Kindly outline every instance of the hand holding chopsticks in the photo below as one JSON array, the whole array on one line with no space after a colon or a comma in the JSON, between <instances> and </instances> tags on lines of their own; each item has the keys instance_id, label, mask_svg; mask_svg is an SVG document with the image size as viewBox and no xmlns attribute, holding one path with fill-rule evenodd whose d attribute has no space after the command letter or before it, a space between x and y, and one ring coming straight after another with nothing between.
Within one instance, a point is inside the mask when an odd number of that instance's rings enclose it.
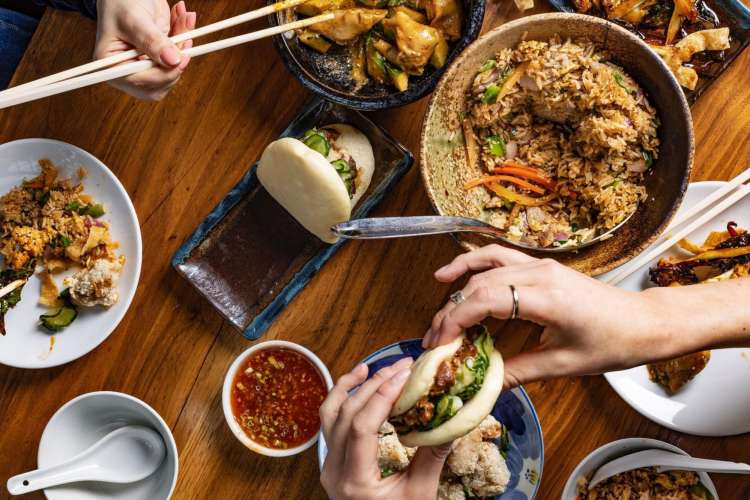
<instances>
[{"instance_id":1,"label":"hand holding chopsticks","mask_svg":"<svg viewBox=\"0 0 750 500\"><path fill-rule=\"evenodd\" d=\"M135 60L141 53L135 50L129 50L110 57L91 62L50 76L14 87L0 93L0 109L111 80L120 78L152 68L157 64L150 59ZM290 31L332 19L333 13L325 14L206 44L189 48L182 51L183 56L194 57ZM203 36L277 12L294 7L307 0L285 0L281 2L171 37L171 41L176 44Z\"/></svg>"}]
</instances>

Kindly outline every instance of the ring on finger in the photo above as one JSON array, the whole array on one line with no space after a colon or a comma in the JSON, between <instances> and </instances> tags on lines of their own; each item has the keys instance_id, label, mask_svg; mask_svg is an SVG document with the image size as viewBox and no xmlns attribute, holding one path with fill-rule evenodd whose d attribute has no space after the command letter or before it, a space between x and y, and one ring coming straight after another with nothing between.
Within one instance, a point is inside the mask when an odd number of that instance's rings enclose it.
<instances>
[{"instance_id":1,"label":"ring on finger","mask_svg":"<svg viewBox=\"0 0 750 500\"><path fill-rule=\"evenodd\" d=\"M508 285L512 295L512 308L510 318L511 320L515 320L519 317L520 309L520 301L519 294L517 288L513 285Z\"/></svg>"},{"instance_id":2,"label":"ring on finger","mask_svg":"<svg viewBox=\"0 0 750 500\"><path fill-rule=\"evenodd\" d=\"M450 295L450 301L457 305L459 305L464 302L465 302L466 299L464 294L462 290L459 290Z\"/></svg>"}]
</instances>

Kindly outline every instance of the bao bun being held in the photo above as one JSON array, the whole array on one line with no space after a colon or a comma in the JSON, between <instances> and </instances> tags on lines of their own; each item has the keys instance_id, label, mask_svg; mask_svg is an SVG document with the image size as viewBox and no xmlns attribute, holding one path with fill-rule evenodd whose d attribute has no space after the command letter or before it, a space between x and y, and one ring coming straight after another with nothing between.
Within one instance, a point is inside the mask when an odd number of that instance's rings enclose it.
<instances>
[{"instance_id":1,"label":"bao bun being held","mask_svg":"<svg viewBox=\"0 0 750 500\"><path fill-rule=\"evenodd\" d=\"M304 227L325 242L334 243L337 239L330 230L331 226L349 220L353 208L369 187L374 170L374 157L372 147L367 137L358 130L346 124L336 124L307 131L301 139L286 138L275 141L265 149L258 166L257 175L264 188Z\"/></svg>"},{"instance_id":2,"label":"bao bun being held","mask_svg":"<svg viewBox=\"0 0 750 500\"><path fill-rule=\"evenodd\" d=\"M502 390L504 370L502 357L494 347L493 339L483 326L462 335L450 343L425 352L416 361L399 398L392 409L389 421L396 429L403 444L409 447L442 445L467 434L479 425L492 410Z\"/></svg>"}]
</instances>

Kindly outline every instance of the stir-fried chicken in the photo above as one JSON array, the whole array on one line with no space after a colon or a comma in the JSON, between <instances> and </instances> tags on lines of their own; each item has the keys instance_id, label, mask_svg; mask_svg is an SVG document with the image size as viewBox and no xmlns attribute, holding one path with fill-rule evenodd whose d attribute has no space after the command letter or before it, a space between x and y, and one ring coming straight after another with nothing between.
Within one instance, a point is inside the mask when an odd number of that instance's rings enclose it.
<instances>
[{"instance_id":1,"label":"stir-fried chicken","mask_svg":"<svg viewBox=\"0 0 750 500\"><path fill-rule=\"evenodd\" d=\"M361 35L367 32L376 24L384 19L388 12L382 9L350 8L348 9L338 10L334 11L334 19L313 25L310 29L323 35L333 41L339 44L344 45L354 40Z\"/></svg>"},{"instance_id":2,"label":"stir-fried chicken","mask_svg":"<svg viewBox=\"0 0 750 500\"><path fill-rule=\"evenodd\" d=\"M386 31L393 33L399 52L398 57L399 65L410 74L421 74L440 39L437 29L419 23L403 12L399 11L383 21L383 26Z\"/></svg>"}]
</instances>

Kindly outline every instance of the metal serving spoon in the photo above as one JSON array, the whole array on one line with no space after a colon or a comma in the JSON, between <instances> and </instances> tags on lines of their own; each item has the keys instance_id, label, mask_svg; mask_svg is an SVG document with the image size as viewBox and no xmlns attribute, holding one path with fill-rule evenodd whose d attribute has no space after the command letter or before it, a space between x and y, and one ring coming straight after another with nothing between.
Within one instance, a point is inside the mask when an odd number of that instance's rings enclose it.
<instances>
[{"instance_id":1,"label":"metal serving spoon","mask_svg":"<svg viewBox=\"0 0 750 500\"><path fill-rule=\"evenodd\" d=\"M11 495L19 495L51 487L75 482L92 481L115 483L130 483L142 480L151 475L159 468L166 455L166 448L162 437L158 432L146 427L132 425L120 428L108 434L88 448L68 461L53 467L32 471L12 477L7 481L7 489Z\"/></svg>"},{"instance_id":2,"label":"metal serving spoon","mask_svg":"<svg viewBox=\"0 0 750 500\"><path fill-rule=\"evenodd\" d=\"M612 476L632 470L647 467L656 467L659 471L678 470L723 473L750 474L750 464L695 458L663 450L651 449L630 454L611 461L599 468L589 482L589 489Z\"/></svg>"},{"instance_id":3,"label":"metal serving spoon","mask_svg":"<svg viewBox=\"0 0 750 500\"><path fill-rule=\"evenodd\" d=\"M355 219L335 225L331 227L332 232L341 238L352 239L380 239L419 236L426 235L465 232L483 234L521 248L540 252L557 253L578 250L610 237L612 233L624 225L633 214L606 232L581 244L558 247L539 247L508 239L505 231L482 221L472 218L452 216L429 216L395 217Z\"/></svg>"}]
</instances>

